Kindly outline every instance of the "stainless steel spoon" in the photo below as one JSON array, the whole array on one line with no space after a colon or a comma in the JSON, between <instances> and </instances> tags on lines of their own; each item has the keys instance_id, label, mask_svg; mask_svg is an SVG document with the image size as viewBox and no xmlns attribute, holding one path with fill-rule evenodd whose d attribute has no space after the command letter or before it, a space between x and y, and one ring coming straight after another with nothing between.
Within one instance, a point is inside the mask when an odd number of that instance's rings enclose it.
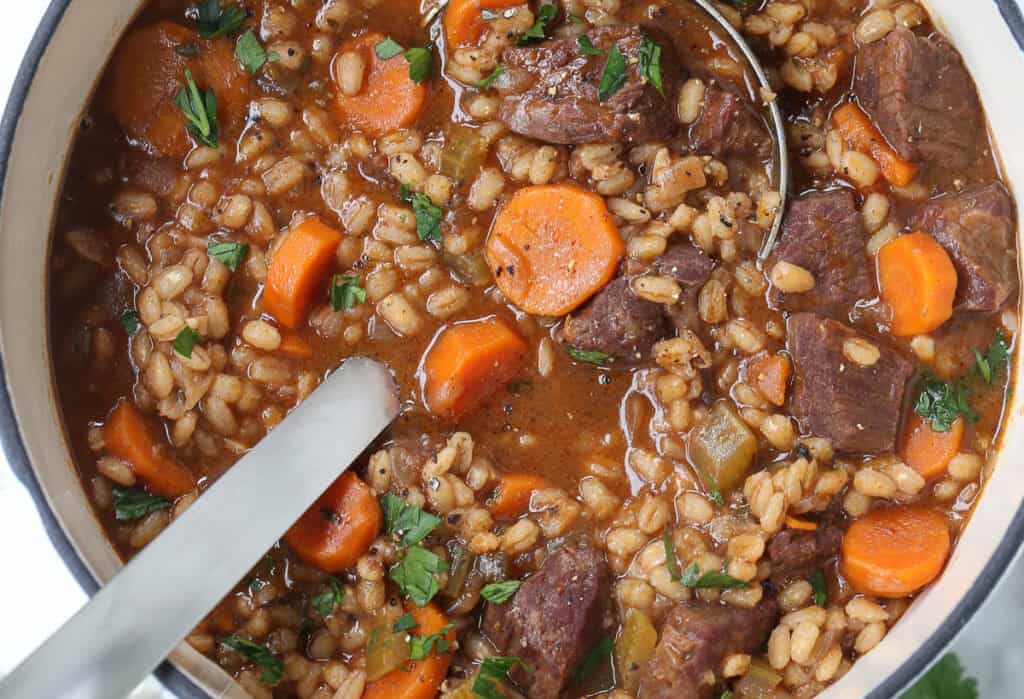
<instances>
[{"instance_id":1,"label":"stainless steel spoon","mask_svg":"<svg viewBox=\"0 0 1024 699\"><path fill-rule=\"evenodd\" d=\"M55 698L86 699L113 699L127 695L148 675L272 545L399 414L399 402L393 378L385 366L367 359L351 358L226 473L100 591L78 613L0 683L0 697L15 699Z\"/></svg>"}]
</instances>

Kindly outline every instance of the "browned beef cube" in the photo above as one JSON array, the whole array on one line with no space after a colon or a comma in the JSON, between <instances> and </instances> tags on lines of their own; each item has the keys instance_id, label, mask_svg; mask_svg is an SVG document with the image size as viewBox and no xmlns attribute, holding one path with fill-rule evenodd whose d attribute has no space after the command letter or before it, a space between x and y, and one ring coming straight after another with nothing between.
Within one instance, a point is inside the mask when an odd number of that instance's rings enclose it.
<instances>
[{"instance_id":1,"label":"browned beef cube","mask_svg":"<svg viewBox=\"0 0 1024 699\"><path fill-rule=\"evenodd\" d=\"M711 84L706 89L703 111L690 128L690 146L699 153L709 153L718 157L735 156L745 156L763 160L771 155L771 138L762 118L748 100Z\"/></svg>"},{"instance_id":2,"label":"browned beef cube","mask_svg":"<svg viewBox=\"0 0 1024 699\"><path fill-rule=\"evenodd\" d=\"M691 287L699 287L707 281L714 269L715 264L713 260L692 244L688 242L674 242L666 250L654 263L654 268L661 274L672 278L684 286Z\"/></svg>"},{"instance_id":3,"label":"browned beef cube","mask_svg":"<svg viewBox=\"0 0 1024 699\"><path fill-rule=\"evenodd\" d=\"M852 308L859 300L875 297L875 293L870 264L853 193L845 188L822 192L814 192L800 196L789 204L772 262L782 260L807 269L815 278L815 288L805 293L783 293L777 288L771 289L770 300L775 307L791 312L812 311L846 320Z\"/></svg>"},{"instance_id":4,"label":"browned beef cube","mask_svg":"<svg viewBox=\"0 0 1024 699\"><path fill-rule=\"evenodd\" d=\"M774 535L769 542L767 552L771 567L771 580L780 586L794 579L806 579L816 570L824 568L827 562L838 554L843 538L843 531L837 525L823 522L816 531L802 531L786 529Z\"/></svg>"},{"instance_id":5,"label":"browned beef cube","mask_svg":"<svg viewBox=\"0 0 1024 699\"><path fill-rule=\"evenodd\" d=\"M529 577L511 600L501 605L489 604L484 614L483 631L501 654L517 656L534 671L529 672L518 666L510 676L530 699L556 699L592 647L606 630L605 603L610 593L610 574L602 553L586 545L566 543L550 555L535 574Z\"/></svg>"},{"instance_id":6,"label":"browned beef cube","mask_svg":"<svg viewBox=\"0 0 1024 699\"><path fill-rule=\"evenodd\" d=\"M1017 271L1013 208L1011 200L1002 184L996 182L986 185L969 187L960 193L941 197L927 203L912 217L911 226L931 234L949 252L958 273L957 308L970 311L991 311L999 309L1017 287Z\"/></svg>"},{"instance_id":7,"label":"browned beef cube","mask_svg":"<svg viewBox=\"0 0 1024 699\"><path fill-rule=\"evenodd\" d=\"M745 609L719 604L687 602L674 607L664 621L659 642L652 657L643 671L637 695L639 699L710 699L717 696L716 690L723 660L726 656L736 653L752 654L758 652L765 644L777 618L777 606L773 599L767 599L752 609Z\"/></svg>"},{"instance_id":8,"label":"browned beef cube","mask_svg":"<svg viewBox=\"0 0 1024 699\"><path fill-rule=\"evenodd\" d=\"M505 92L500 112L501 119L516 133L550 143L575 144L614 141L638 142L667 138L677 130L672 102L642 77L638 57L644 34L638 25L617 25L591 29L587 34L594 46L605 53L600 56L581 55L577 38L554 40L536 46L508 48L502 56L507 72L496 86ZM623 86L602 103L599 98L599 87L606 60L605 56L613 44L617 45L627 62L627 78ZM663 50L660 63L666 95L672 97L677 79L677 65L670 41L658 41Z\"/></svg>"},{"instance_id":9,"label":"browned beef cube","mask_svg":"<svg viewBox=\"0 0 1024 699\"><path fill-rule=\"evenodd\" d=\"M951 170L965 167L974 160L979 140L985 138L984 118L972 79L956 49L940 38L921 37L902 27L897 27L883 39L861 47L855 81L855 92L861 105L871 116L883 135L903 158L917 162L927 161L941 168Z\"/></svg>"},{"instance_id":10,"label":"browned beef cube","mask_svg":"<svg viewBox=\"0 0 1024 699\"><path fill-rule=\"evenodd\" d=\"M607 285L575 314L567 316L558 334L558 340L575 349L602 352L623 361L634 362L648 358L655 343L670 333L661 305L636 297L627 278L618 277Z\"/></svg>"},{"instance_id":11,"label":"browned beef cube","mask_svg":"<svg viewBox=\"0 0 1024 699\"><path fill-rule=\"evenodd\" d=\"M873 338L864 337L840 323L809 313L793 315L788 322L788 347L794 361L795 378L791 409L804 431L831 440L833 447L841 451L861 453L881 453L894 451L905 387L914 370L913 364L896 351ZM880 357L872 366L863 366L849 360L844 352L844 342L860 339L879 348Z\"/></svg>"}]
</instances>

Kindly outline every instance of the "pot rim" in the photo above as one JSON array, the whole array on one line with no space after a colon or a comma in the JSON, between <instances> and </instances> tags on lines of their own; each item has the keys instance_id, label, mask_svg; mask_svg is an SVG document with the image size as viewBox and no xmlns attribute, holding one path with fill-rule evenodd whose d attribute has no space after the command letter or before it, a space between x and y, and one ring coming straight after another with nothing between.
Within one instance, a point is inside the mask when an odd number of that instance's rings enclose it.
<instances>
[{"instance_id":1,"label":"pot rim","mask_svg":"<svg viewBox=\"0 0 1024 699\"><path fill-rule=\"evenodd\" d=\"M1024 548L1024 504L1017 511L995 551L978 576L976 582L940 626L911 653L866 699L883 699L896 696L926 670L952 642L987 599ZM49 539L71 574L86 593L91 596L98 590L99 585L75 550L48 504L32 466L15 416L7 384L2 351L0 346L0 448L16 476L30 494ZM0 123L0 201L4 195L9 159L26 99L32 86L39 64L72 0L51 0L31 40L14 79ZM166 659L154 672L168 690L181 699L204 699L209 695ZM1020 49L1024 53L1024 15L1016 0L992 0Z\"/></svg>"}]
</instances>

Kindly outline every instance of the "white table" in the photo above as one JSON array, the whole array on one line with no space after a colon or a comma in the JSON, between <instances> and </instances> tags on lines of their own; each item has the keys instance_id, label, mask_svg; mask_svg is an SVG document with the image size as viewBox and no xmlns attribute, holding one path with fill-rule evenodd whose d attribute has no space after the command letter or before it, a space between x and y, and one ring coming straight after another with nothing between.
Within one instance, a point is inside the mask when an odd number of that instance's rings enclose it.
<instances>
[{"instance_id":1,"label":"white table","mask_svg":"<svg viewBox=\"0 0 1024 699\"><path fill-rule=\"evenodd\" d=\"M13 562L28 574L3 576L0 586L0 617L6 632L0 635L0 676L8 672L77 610L87 599L51 546L29 494L14 477L8 464L0 452L0 531L4 532L4 557L10 566ZM972 675L978 677L983 697L1011 697L1019 694L1019 669L1024 666L1024 636L1019 632L1024 626L1024 565L1020 565L969 625L954 646ZM46 0L22 0L6 3L4 20L0 25L0 101L4 103L23 53L47 4ZM173 699L152 677L132 695L132 699Z\"/></svg>"}]
</instances>

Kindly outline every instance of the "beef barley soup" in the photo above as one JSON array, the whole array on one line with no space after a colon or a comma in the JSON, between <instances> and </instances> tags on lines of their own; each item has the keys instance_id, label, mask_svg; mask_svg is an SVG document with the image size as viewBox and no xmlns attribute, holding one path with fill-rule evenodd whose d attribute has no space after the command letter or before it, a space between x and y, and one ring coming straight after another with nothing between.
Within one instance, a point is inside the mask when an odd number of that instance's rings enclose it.
<instances>
[{"instance_id":1,"label":"beef barley soup","mask_svg":"<svg viewBox=\"0 0 1024 699\"><path fill-rule=\"evenodd\" d=\"M767 65L773 89L755 91L738 54L699 10L683 0L447 0L151 0L121 41L82 120L59 206L50 278L51 329L57 385L83 484L110 539L126 559L142 548L349 356L368 355L388 364L400 384L404 412L354 470L340 477L187 638L257 698L426 699L605 697L612 699L804 698L820 693L875 647L943 567L982 489L996 450L1018 323L1017 216L986 134L983 109L961 58L914 0L753 0L719 5ZM786 117L796 193L782 212L764 106L776 100ZM783 216L780 241L763 263L756 254L777 216Z\"/></svg>"}]
</instances>

